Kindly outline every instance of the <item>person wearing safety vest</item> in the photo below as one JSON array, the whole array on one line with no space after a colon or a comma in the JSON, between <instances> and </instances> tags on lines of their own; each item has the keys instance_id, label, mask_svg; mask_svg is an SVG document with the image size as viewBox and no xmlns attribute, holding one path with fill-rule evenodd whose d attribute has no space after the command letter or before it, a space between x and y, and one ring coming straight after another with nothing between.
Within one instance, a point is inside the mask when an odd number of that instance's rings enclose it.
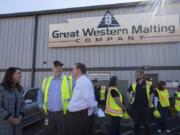
<instances>
[{"instance_id":1,"label":"person wearing safety vest","mask_svg":"<svg viewBox=\"0 0 180 135\"><path fill-rule=\"evenodd\" d=\"M46 133L49 135L64 135L64 116L66 113L70 98L72 93L73 81L71 76L67 76L62 73L63 69L63 64L59 61L54 61L53 74L53 76L50 76L43 79L42 85L42 89L39 91L38 96L38 102L39 106L45 117L45 123L44 123L46 127Z\"/></svg>"},{"instance_id":2,"label":"person wearing safety vest","mask_svg":"<svg viewBox=\"0 0 180 135\"><path fill-rule=\"evenodd\" d=\"M156 89L155 87L154 96L154 104L155 110L159 111L160 115L158 119L157 117L157 132L160 133L164 132L164 131L168 133L172 132L171 131L167 129L166 122L167 124L167 119L168 109L170 106L169 93L166 87L166 83L165 81L161 81L158 83L158 87Z\"/></svg>"},{"instance_id":3,"label":"person wearing safety vest","mask_svg":"<svg viewBox=\"0 0 180 135\"><path fill-rule=\"evenodd\" d=\"M179 84L177 91L176 91L174 96L175 104L175 108L178 114L179 119L180 117L180 86Z\"/></svg>"},{"instance_id":4,"label":"person wearing safety vest","mask_svg":"<svg viewBox=\"0 0 180 135\"><path fill-rule=\"evenodd\" d=\"M103 102L106 100L106 86L105 85L101 85L99 95L100 95L100 99L99 100Z\"/></svg>"},{"instance_id":5,"label":"person wearing safety vest","mask_svg":"<svg viewBox=\"0 0 180 135\"><path fill-rule=\"evenodd\" d=\"M95 79L93 80L92 81L94 88L95 100L98 101L99 101L99 94L100 88L100 84L97 78L93 78Z\"/></svg>"},{"instance_id":6,"label":"person wearing safety vest","mask_svg":"<svg viewBox=\"0 0 180 135\"><path fill-rule=\"evenodd\" d=\"M176 92L175 92L174 96L175 104L175 108L177 112L179 118L180 120L180 85L179 85ZM180 135L180 132L177 134Z\"/></svg>"},{"instance_id":7,"label":"person wearing safety vest","mask_svg":"<svg viewBox=\"0 0 180 135\"><path fill-rule=\"evenodd\" d=\"M104 107L105 107L106 103L106 97L107 93L106 90L106 86L105 85L101 85L100 87L99 94L99 99L98 104Z\"/></svg>"},{"instance_id":8,"label":"person wearing safety vest","mask_svg":"<svg viewBox=\"0 0 180 135\"><path fill-rule=\"evenodd\" d=\"M93 82L94 88L95 98L97 102L98 100L98 105L103 106L104 107L106 103L106 94L107 96L106 86L105 85L101 85L97 78L96 78L91 82Z\"/></svg>"},{"instance_id":9,"label":"person wearing safety vest","mask_svg":"<svg viewBox=\"0 0 180 135\"><path fill-rule=\"evenodd\" d=\"M154 91L152 84L152 82L146 81L144 77L144 71L140 70L138 71L136 71L136 81L131 84L128 90L127 94L129 101L131 104L131 108L132 114L134 121L135 126L134 127L134 135L140 135L140 130L141 124L145 129L145 134L148 135L150 134L149 128L149 124L150 108L153 107L152 99L151 97Z\"/></svg>"},{"instance_id":10,"label":"person wearing safety vest","mask_svg":"<svg viewBox=\"0 0 180 135\"><path fill-rule=\"evenodd\" d=\"M120 135L120 124L121 120L123 117L124 111L126 111L126 109L124 105L123 104L123 98L121 94L121 93L118 88L117 83L118 80L116 76L112 76L109 83L109 87L106 101L106 106L105 113L109 115L110 115L111 119L110 134L111 135Z\"/></svg>"}]
</instances>

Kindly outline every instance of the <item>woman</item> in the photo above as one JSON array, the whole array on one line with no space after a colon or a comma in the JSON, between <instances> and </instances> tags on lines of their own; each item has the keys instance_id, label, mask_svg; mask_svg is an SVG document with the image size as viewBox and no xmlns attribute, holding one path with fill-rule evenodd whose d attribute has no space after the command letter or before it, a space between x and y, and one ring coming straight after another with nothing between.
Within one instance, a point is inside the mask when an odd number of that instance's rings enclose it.
<instances>
[{"instance_id":1,"label":"woman","mask_svg":"<svg viewBox=\"0 0 180 135\"><path fill-rule=\"evenodd\" d=\"M168 108L170 107L169 94L168 90L166 88L166 83L164 81L160 81L158 84L158 86L155 90L154 97L155 95L154 100L154 104L155 110L158 110L160 114L160 118L157 118L157 132L160 133L164 131L168 133L170 133L170 130L167 129L166 124L167 120Z\"/></svg>"},{"instance_id":2,"label":"woman","mask_svg":"<svg viewBox=\"0 0 180 135\"><path fill-rule=\"evenodd\" d=\"M11 67L6 70L2 83L0 85L0 135L21 135L22 133L21 123L21 119L23 115L24 105L24 101L22 88L20 84L21 76L21 68Z\"/></svg>"},{"instance_id":3,"label":"woman","mask_svg":"<svg viewBox=\"0 0 180 135\"><path fill-rule=\"evenodd\" d=\"M117 82L118 80L116 76L113 76L110 80L109 84L109 88L107 96L106 105L106 111L105 109L106 114L110 115L111 119L110 135L120 135L120 123L121 119L123 116L123 111L125 110L125 106L123 104L123 99L121 94L118 88Z\"/></svg>"}]
</instances>

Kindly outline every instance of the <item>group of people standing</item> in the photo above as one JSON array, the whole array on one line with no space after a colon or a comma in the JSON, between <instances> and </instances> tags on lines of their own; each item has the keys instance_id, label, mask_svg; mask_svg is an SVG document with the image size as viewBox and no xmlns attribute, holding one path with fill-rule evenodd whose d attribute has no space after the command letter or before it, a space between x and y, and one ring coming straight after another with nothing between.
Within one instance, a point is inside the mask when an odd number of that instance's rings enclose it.
<instances>
[{"instance_id":1,"label":"group of people standing","mask_svg":"<svg viewBox=\"0 0 180 135\"><path fill-rule=\"evenodd\" d=\"M144 72L141 70L138 71L136 71L136 81L131 84L127 91L127 96L130 103L131 104L130 109L127 109L124 98L123 97L122 91L118 89L117 81L117 77L115 76L110 79L109 87L107 96L106 105L106 111L105 109L106 114L110 115L111 117L111 122L110 135L120 135L120 124L122 119L126 117L128 112L130 116L131 116L134 122L134 135L140 135L141 131L140 130L142 125L144 127L145 135L150 135L150 119L151 113L155 118L157 123L156 125L157 133L163 133L161 132L171 133L171 132L168 128L167 124L168 112L171 106L170 101L170 96L168 90L167 90L165 81L161 81L159 82L157 87L155 88L154 89L152 81L146 80L144 76ZM175 109L177 112L180 119L180 97L179 99L180 93L180 85L174 95L175 107Z\"/></svg>"},{"instance_id":2,"label":"group of people standing","mask_svg":"<svg viewBox=\"0 0 180 135\"><path fill-rule=\"evenodd\" d=\"M107 92L105 86L98 87L100 91L99 96L94 91L93 84L98 85L96 80L92 83L86 75L86 66L81 63L75 63L72 72L72 76L68 76L63 73L63 63L56 60L53 64L53 75L43 79L41 88L38 94L38 104L44 116L44 123L47 135L94 135L93 130L95 118L98 108L98 104L96 100L103 101L99 103L105 107L105 113L111 117L110 135L120 135L120 125L122 119L125 118L132 117L134 121L134 135L140 135L141 126L144 126L146 135L150 135L149 119L150 111L153 107L155 113L154 114L157 120L157 132L160 133L164 131L170 132L166 125L168 108L170 107L169 94L164 81L160 81L158 87L154 89L152 82L144 79L144 72L140 70L136 72L136 81L132 83L127 91L127 95L128 99L131 104L131 110L127 109L125 102L125 98L118 86L118 78L115 76L111 77L109 83ZM22 76L21 69L16 67L8 68L0 85L0 135L22 135L21 121L24 114L24 107L25 105L23 97L23 89L20 82ZM180 86L174 96L175 102L175 106L180 118Z\"/></svg>"},{"instance_id":3,"label":"group of people standing","mask_svg":"<svg viewBox=\"0 0 180 135\"><path fill-rule=\"evenodd\" d=\"M38 99L39 105L45 117L46 133L48 135L91 135L93 130L93 124L94 115L96 111L97 107L97 103L95 99L93 87L92 83L86 76L86 66L80 62L75 64L72 72L72 76L67 76L63 74L63 64L59 61L54 61L54 65L53 70L54 75L44 79L42 84L42 88L39 92Z\"/></svg>"},{"instance_id":4,"label":"group of people standing","mask_svg":"<svg viewBox=\"0 0 180 135\"><path fill-rule=\"evenodd\" d=\"M59 61L54 61L53 71L53 75L45 78L42 83L42 87L39 91L38 96L38 103L41 110L44 116L45 120L45 124L46 130L44 134L51 135L92 135L94 122L93 124L94 115L96 111L97 107L97 103L94 96L94 91L92 83L86 76L86 66L81 63L75 63L72 73L73 76L66 76L63 72L63 64ZM6 70L2 83L0 85L0 135L22 135L22 126L21 122L24 115L25 102L23 96L23 89L20 83L22 75L21 69L16 67L11 67Z\"/></svg>"}]
</instances>

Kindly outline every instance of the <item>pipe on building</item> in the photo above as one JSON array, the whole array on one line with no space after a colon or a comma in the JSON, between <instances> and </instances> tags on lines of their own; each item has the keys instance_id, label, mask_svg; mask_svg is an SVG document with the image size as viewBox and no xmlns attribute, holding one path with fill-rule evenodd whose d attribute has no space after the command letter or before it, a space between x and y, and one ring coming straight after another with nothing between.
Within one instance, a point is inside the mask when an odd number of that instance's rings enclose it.
<instances>
[{"instance_id":1,"label":"pipe on building","mask_svg":"<svg viewBox=\"0 0 180 135\"><path fill-rule=\"evenodd\" d=\"M34 18L34 30L33 45L32 59L32 63L31 78L31 86L33 89L35 81L35 77L36 63L36 57L37 43L37 39L38 25L38 15L35 15Z\"/></svg>"}]
</instances>

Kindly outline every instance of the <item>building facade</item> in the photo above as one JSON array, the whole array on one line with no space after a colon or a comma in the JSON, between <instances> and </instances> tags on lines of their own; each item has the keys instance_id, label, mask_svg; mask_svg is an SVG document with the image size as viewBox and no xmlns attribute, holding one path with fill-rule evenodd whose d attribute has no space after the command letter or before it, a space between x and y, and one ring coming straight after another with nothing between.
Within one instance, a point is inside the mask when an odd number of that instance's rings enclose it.
<instances>
[{"instance_id":1,"label":"building facade","mask_svg":"<svg viewBox=\"0 0 180 135\"><path fill-rule=\"evenodd\" d=\"M52 62L57 59L64 63L64 69L66 74L70 74L73 66L75 62L80 62L85 63L88 69L88 72L97 73L105 72L110 74L110 76L117 75L120 80L127 80L130 84L134 79L135 71L139 69L145 69L145 73L150 76L157 78L159 80L176 80L180 81L180 42L153 43L135 44L123 44L99 46L71 47L52 48L48 47L49 31L49 25L54 24L67 23L67 19L90 17L103 17L106 12L109 11L114 15L136 14L140 13L153 12L156 16L169 15L180 15L180 2L176 1L173 2L161 3L163 1L158 1L156 2L140 2L125 4L120 4L79 8L45 11L22 13L0 15L0 80L1 80L6 69L10 66L17 66L23 68L23 77L22 82L25 89L33 87L40 87L43 78L48 75L51 75Z\"/></svg>"}]
</instances>

